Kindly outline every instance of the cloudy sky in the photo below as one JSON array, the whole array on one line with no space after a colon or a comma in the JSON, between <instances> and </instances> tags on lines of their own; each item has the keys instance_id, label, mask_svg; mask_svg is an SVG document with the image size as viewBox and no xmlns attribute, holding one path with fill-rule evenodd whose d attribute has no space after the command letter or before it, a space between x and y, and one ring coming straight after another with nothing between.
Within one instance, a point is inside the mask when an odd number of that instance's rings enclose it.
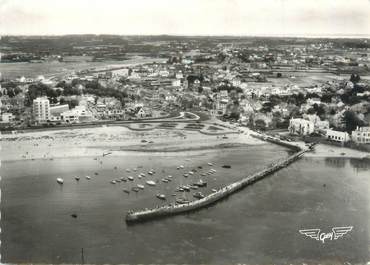
<instances>
[{"instance_id":1,"label":"cloudy sky","mask_svg":"<svg viewBox=\"0 0 370 265\"><path fill-rule=\"evenodd\" d=\"M7 35L36 35L92 33L97 34L165 34L188 35L319 35L352 35L363 34L370 35L370 0L0 0L0 34Z\"/></svg>"}]
</instances>

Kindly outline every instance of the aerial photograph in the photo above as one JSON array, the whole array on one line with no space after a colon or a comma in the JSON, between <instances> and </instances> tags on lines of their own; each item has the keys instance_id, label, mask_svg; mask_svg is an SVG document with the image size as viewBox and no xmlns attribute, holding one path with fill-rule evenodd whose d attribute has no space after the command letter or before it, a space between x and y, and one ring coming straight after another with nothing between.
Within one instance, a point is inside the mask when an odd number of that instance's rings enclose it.
<instances>
[{"instance_id":1,"label":"aerial photograph","mask_svg":"<svg viewBox=\"0 0 370 265\"><path fill-rule=\"evenodd\" d=\"M364 0L81 0L0 0L0 264L236 264L333 265L370 264L370 0Z\"/></svg>"}]
</instances>

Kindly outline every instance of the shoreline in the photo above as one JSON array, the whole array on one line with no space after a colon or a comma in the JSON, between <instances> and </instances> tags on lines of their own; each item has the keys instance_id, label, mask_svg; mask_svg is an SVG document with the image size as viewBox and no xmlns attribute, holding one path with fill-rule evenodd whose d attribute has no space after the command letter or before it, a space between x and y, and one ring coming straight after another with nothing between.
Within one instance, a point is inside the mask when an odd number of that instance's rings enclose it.
<instances>
[{"instance_id":1,"label":"shoreline","mask_svg":"<svg viewBox=\"0 0 370 265\"><path fill-rule=\"evenodd\" d=\"M3 135L0 143L2 147L0 153L3 161L7 161L41 159L47 159L75 157L100 157L104 152L113 151L116 155L123 156L125 152L158 153L179 153L187 151L203 151L246 146L266 144L265 142L251 137L247 130L236 131L232 133L228 130L224 132L224 137L217 134L211 135L205 134L197 130L188 130L181 128L169 129L157 128L146 131L136 131L123 126L107 126L107 127L59 130L38 132L31 132L14 135Z\"/></svg>"}]
</instances>

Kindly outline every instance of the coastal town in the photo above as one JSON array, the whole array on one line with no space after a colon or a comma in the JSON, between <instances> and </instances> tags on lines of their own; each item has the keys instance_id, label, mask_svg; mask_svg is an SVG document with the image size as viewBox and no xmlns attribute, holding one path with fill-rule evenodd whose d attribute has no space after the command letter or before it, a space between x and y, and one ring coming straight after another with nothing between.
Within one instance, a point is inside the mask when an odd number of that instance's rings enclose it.
<instances>
[{"instance_id":1,"label":"coastal town","mask_svg":"<svg viewBox=\"0 0 370 265\"><path fill-rule=\"evenodd\" d=\"M92 0L0 0L0 264L190 264L241 265L252 264L331 265L370 264L370 192L370 0L325 0L315 1L273 0L138 0L134 1Z\"/></svg>"},{"instance_id":2,"label":"coastal town","mask_svg":"<svg viewBox=\"0 0 370 265\"><path fill-rule=\"evenodd\" d=\"M76 46L66 46L51 52L45 45L54 41L67 42L67 37L28 38L28 46L22 50L21 39L14 37L6 37L1 39L2 55L2 66L25 63L30 66L67 64L72 65L82 61L92 63L112 59L118 61L106 65L73 70L65 69L57 73L39 72L32 75L20 72L9 74L3 70L0 83L1 129L3 133L15 133L36 128L87 126L103 124L147 121L178 116L182 112L190 112L200 115L203 120L213 118L278 136L285 140L299 139L310 142L323 142L368 151L370 142L370 81L369 77L370 45L366 39L347 40L329 39L273 39L261 38L221 39L159 37L135 40L140 44L136 47L127 43L127 39L118 37L95 35L75 37ZM153 56L154 51L160 51L150 63L118 64L119 60L137 57L140 51L140 58ZM95 45L82 46L94 42L102 43L97 50ZM32 47L37 44L41 46L36 53Z\"/></svg>"}]
</instances>

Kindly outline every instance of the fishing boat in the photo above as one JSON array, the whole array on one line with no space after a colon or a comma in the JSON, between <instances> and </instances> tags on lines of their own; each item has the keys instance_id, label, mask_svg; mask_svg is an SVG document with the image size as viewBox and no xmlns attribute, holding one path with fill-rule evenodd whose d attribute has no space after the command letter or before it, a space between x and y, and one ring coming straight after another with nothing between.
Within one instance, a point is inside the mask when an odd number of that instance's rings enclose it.
<instances>
[{"instance_id":1,"label":"fishing boat","mask_svg":"<svg viewBox=\"0 0 370 265\"><path fill-rule=\"evenodd\" d=\"M143 190L145 188L144 185L138 184L137 185L138 188Z\"/></svg>"},{"instance_id":2,"label":"fishing boat","mask_svg":"<svg viewBox=\"0 0 370 265\"><path fill-rule=\"evenodd\" d=\"M76 181L79 181L80 179L80 177L79 176L75 176Z\"/></svg>"},{"instance_id":3,"label":"fishing boat","mask_svg":"<svg viewBox=\"0 0 370 265\"><path fill-rule=\"evenodd\" d=\"M57 178L56 181L57 179L57 183L62 184L64 183L64 180L61 178Z\"/></svg>"},{"instance_id":4,"label":"fishing boat","mask_svg":"<svg viewBox=\"0 0 370 265\"><path fill-rule=\"evenodd\" d=\"M154 173L155 172L149 171L148 174L153 175Z\"/></svg>"},{"instance_id":5,"label":"fishing boat","mask_svg":"<svg viewBox=\"0 0 370 265\"><path fill-rule=\"evenodd\" d=\"M185 167L182 165L180 165L179 168L182 169Z\"/></svg>"},{"instance_id":6,"label":"fishing boat","mask_svg":"<svg viewBox=\"0 0 370 265\"><path fill-rule=\"evenodd\" d=\"M162 200L166 200L166 196L163 194L156 194L156 196L157 198Z\"/></svg>"},{"instance_id":7,"label":"fishing boat","mask_svg":"<svg viewBox=\"0 0 370 265\"><path fill-rule=\"evenodd\" d=\"M193 197L199 199L201 199L205 197L201 192L197 192L193 194Z\"/></svg>"},{"instance_id":8,"label":"fishing boat","mask_svg":"<svg viewBox=\"0 0 370 265\"><path fill-rule=\"evenodd\" d=\"M89 176L84 177L88 180L90 180L92 178Z\"/></svg>"},{"instance_id":9,"label":"fishing boat","mask_svg":"<svg viewBox=\"0 0 370 265\"><path fill-rule=\"evenodd\" d=\"M221 167L229 169L232 167L229 165L224 165Z\"/></svg>"},{"instance_id":10,"label":"fishing boat","mask_svg":"<svg viewBox=\"0 0 370 265\"><path fill-rule=\"evenodd\" d=\"M148 184L150 186L156 186L156 185L155 181L149 180L145 182L147 183L145 184Z\"/></svg>"},{"instance_id":11,"label":"fishing boat","mask_svg":"<svg viewBox=\"0 0 370 265\"><path fill-rule=\"evenodd\" d=\"M135 180L134 179L132 176L128 176L127 179L131 181Z\"/></svg>"}]
</instances>

